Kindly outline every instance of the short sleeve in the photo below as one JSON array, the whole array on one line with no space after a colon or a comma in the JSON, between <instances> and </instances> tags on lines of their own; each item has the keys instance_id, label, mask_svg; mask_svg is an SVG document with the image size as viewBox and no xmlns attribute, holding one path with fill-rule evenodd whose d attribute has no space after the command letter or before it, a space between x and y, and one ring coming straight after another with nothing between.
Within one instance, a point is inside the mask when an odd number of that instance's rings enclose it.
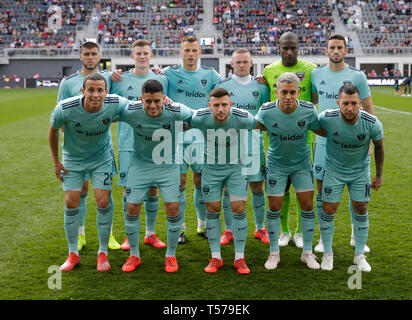
<instances>
[{"instance_id":1,"label":"short sleeve","mask_svg":"<svg viewBox=\"0 0 412 320\"><path fill-rule=\"evenodd\" d=\"M367 79L365 75L361 70L360 73L360 80L358 84L357 85L358 88L360 93L360 99L362 100L367 98L371 96L371 92L367 82Z\"/></svg>"},{"instance_id":2,"label":"short sleeve","mask_svg":"<svg viewBox=\"0 0 412 320\"><path fill-rule=\"evenodd\" d=\"M64 124L64 119L61 106L59 103L53 110L50 119L50 124L53 128L57 129L61 128Z\"/></svg>"},{"instance_id":3,"label":"short sleeve","mask_svg":"<svg viewBox=\"0 0 412 320\"><path fill-rule=\"evenodd\" d=\"M317 69L313 69L311 73L311 88L312 92L317 92L316 83L315 85L315 80L314 80L316 76L315 77L316 72L315 70Z\"/></svg>"},{"instance_id":4,"label":"short sleeve","mask_svg":"<svg viewBox=\"0 0 412 320\"><path fill-rule=\"evenodd\" d=\"M313 131L314 131L320 128L320 122L315 108L313 111L313 112L310 124L309 125L309 129Z\"/></svg>"},{"instance_id":5,"label":"short sleeve","mask_svg":"<svg viewBox=\"0 0 412 320\"><path fill-rule=\"evenodd\" d=\"M377 141L381 140L384 136L383 126L381 122L377 119L373 127L372 133L371 134L371 138L373 141Z\"/></svg>"}]
</instances>

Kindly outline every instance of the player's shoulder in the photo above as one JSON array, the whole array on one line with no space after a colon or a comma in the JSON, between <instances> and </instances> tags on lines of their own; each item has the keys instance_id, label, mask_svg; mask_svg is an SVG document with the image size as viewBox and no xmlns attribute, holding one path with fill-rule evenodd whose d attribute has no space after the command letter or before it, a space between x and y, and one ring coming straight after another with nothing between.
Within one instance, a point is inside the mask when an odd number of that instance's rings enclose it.
<instances>
[{"instance_id":1,"label":"player's shoulder","mask_svg":"<svg viewBox=\"0 0 412 320\"><path fill-rule=\"evenodd\" d=\"M167 104L164 106L165 110L172 112L179 113L181 111L183 104L176 102L174 102L170 104Z\"/></svg>"},{"instance_id":2,"label":"player's shoulder","mask_svg":"<svg viewBox=\"0 0 412 320\"><path fill-rule=\"evenodd\" d=\"M272 109L277 107L276 101L270 101L272 102L267 102L261 105L260 110L264 111Z\"/></svg>"},{"instance_id":3,"label":"player's shoulder","mask_svg":"<svg viewBox=\"0 0 412 320\"><path fill-rule=\"evenodd\" d=\"M356 68L349 65L346 66L348 71L352 72L359 73L359 74L363 72L362 71Z\"/></svg>"},{"instance_id":4,"label":"player's shoulder","mask_svg":"<svg viewBox=\"0 0 412 320\"><path fill-rule=\"evenodd\" d=\"M212 67L203 65L200 65L200 69L205 71L208 72L212 72L216 70Z\"/></svg>"},{"instance_id":5,"label":"player's shoulder","mask_svg":"<svg viewBox=\"0 0 412 320\"><path fill-rule=\"evenodd\" d=\"M332 118L339 117L340 115L340 110L338 109L327 109L322 112L321 112L319 116L322 117L328 118Z\"/></svg>"},{"instance_id":6,"label":"player's shoulder","mask_svg":"<svg viewBox=\"0 0 412 320\"><path fill-rule=\"evenodd\" d=\"M328 64L322 64L318 66L314 69L313 69L312 73L315 73L324 72L328 70Z\"/></svg>"},{"instance_id":7,"label":"player's shoulder","mask_svg":"<svg viewBox=\"0 0 412 320\"><path fill-rule=\"evenodd\" d=\"M127 106L126 109L130 111L142 110L144 106L142 102L139 100L137 101L129 101Z\"/></svg>"},{"instance_id":8,"label":"player's shoulder","mask_svg":"<svg viewBox=\"0 0 412 320\"><path fill-rule=\"evenodd\" d=\"M360 118L367 122L373 123L373 124L377 122L377 117L363 110L360 110Z\"/></svg>"},{"instance_id":9,"label":"player's shoulder","mask_svg":"<svg viewBox=\"0 0 412 320\"><path fill-rule=\"evenodd\" d=\"M104 103L108 104L113 103L118 103L121 101L119 100L125 99L125 98L118 96L120 95L114 94L107 94L104 100Z\"/></svg>"},{"instance_id":10,"label":"player's shoulder","mask_svg":"<svg viewBox=\"0 0 412 320\"><path fill-rule=\"evenodd\" d=\"M174 71L174 72L178 71L182 68L182 64L178 64L170 66L169 66L163 69L163 72L167 72Z\"/></svg>"},{"instance_id":11,"label":"player's shoulder","mask_svg":"<svg viewBox=\"0 0 412 320\"><path fill-rule=\"evenodd\" d=\"M63 100L59 102L60 103L56 106L60 106L63 111L66 111L75 107L77 107L81 105L81 102L83 95L76 95L78 96L71 97Z\"/></svg>"},{"instance_id":12,"label":"player's shoulder","mask_svg":"<svg viewBox=\"0 0 412 320\"><path fill-rule=\"evenodd\" d=\"M230 84L233 80L232 78L228 78L220 80L217 84L217 86Z\"/></svg>"},{"instance_id":13,"label":"player's shoulder","mask_svg":"<svg viewBox=\"0 0 412 320\"><path fill-rule=\"evenodd\" d=\"M298 63L305 67L305 68L310 69L315 69L319 67L315 64L309 61L301 59L298 59Z\"/></svg>"},{"instance_id":14,"label":"player's shoulder","mask_svg":"<svg viewBox=\"0 0 412 320\"><path fill-rule=\"evenodd\" d=\"M240 109L235 107L232 107L232 115L236 116L234 117L244 118L248 118L248 114L250 114L245 110Z\"/></svg>"},{"instance_id":15,"label":"player's shoulder","mask_svg":"<svg viewBox=\"0 0 412 320\"><path fill-rule=\"evenodd\" d=\"M315 107L313 103L306 101L302 100L298 100L300 106L301 106L305 108L311 109L315 109Z\"/></svg>"},{"instance_id":16,"label":"player's shoulder","mask_svg":"<svg viewBox=\"0 0 412 320\"><path fill-rule=\"evenodd\" d=\"M79 71L81 70L77 70L77 71L69 75L65 78L64 77L63 81L67 81L72 80L77 77L79 76Z\"/></svg>"},{"instance_id":17,"label":"player's shoulder","mask_svg":"<svg viewBox=\"0 0 412 320\"><path fill-rule=\"evenodd\" d=\"M211 108L199 108L201 109L196 110L194 114L197 117L202 117L212 114L211 110L209 109Z\"/></svg>"}]
</instances>

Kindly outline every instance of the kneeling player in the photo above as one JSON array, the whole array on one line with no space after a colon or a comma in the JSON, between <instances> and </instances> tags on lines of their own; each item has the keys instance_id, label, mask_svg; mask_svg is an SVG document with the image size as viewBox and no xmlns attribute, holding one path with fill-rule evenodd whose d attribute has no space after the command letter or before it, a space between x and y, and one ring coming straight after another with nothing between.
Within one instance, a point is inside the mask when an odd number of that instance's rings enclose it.
<instances>
[{"instance_id":1,"label":"kneeling player","mask_svg":"<svg viewBox=\"0 0 412 320\"><path fill-rule=\"evenodd\" d=\"M364 251L369 229L368 206L371 195L371 187L377 191L382 184L382 177L384 157L383 130L381 122L374 116L360 109L360 94L358 88L350 84L345 84L339 89L338 100L339 110L326 110L319 115L320 125L327 131L326 154L326 166L322 189L323 208L320 214L319 225L324 248L324 254L321 265L322 270L333 270L333 253L332 246L334 227L334 217L340 201L344 186L347 185L354 210L354 222L355 252L354 263L358 266L359 270L369 272L371 268L364 255ZM376 174L371 185L370 172L370 157L368 152L371 139L374 145L376 168Z\"/></svg>"}]
</instances>

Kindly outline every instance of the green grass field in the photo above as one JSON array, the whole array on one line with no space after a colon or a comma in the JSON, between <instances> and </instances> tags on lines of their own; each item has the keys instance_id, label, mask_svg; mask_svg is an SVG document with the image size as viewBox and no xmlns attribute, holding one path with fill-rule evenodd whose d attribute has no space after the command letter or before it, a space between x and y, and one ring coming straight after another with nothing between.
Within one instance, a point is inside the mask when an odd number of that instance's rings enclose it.
<instances>
[{"instance_id":1,"label":"green grass field","mask_svg":"<svg viewBox=\"0 0 412 320\"><path fill-rule=\"evenodd\" d=\"M412 299L412 261L409 256L412 252L411 219L412 152L410 147L412 139L412 98L395 96L392 88L372 88L375 105L393 110L376 109L376 113L383 123L385 132L385 151L384 184L380 192L373 191L369 210L370 228L368 244L371 248L368 260L372 267L372 273L362 274L362 289L348 289L348 267L353 264L353 248L349 246L350 234L350 220L346 190L335 220L334 250L335 254L334 271L309 270L300 260L301 250L291 245L281 249L281 261L276 271L269 271L264 268L270 246L253 239L254 221L250 200L248 204L249 236L246 245L246 260L252 272L247 276L238 275L233 268L234 250L233 243L222 248L224 266L213 276L202 271L210 257L208 242L196 235L196 216L193 203L193 185L188 181L186 221L188 229L188 242L178 247L177 254L180 270L174 274L163 272L165 249L156 249L143 244L145 225L144 214L141 218L141 266L134 272L126 274L121 271L121 266L129 256L128 252L109 250L111 270L105 273L96 272L97 248L96 208L92 190L89 190L86 226L87 245L81 252L82 266L74 271L62 275L61 289L49 289L48 280L55 273L48 273L49 267L62 264L67 256L67 246L63 226L64 195L60 183L54 175L47 135L50 113L56 102L57 89L0 89L0 227L0 300L9 299L89 299L186 300L227 299L231 300L328 299ZM125 238L124 221L121 206L122 191L115 177L113 190L115 202L114 233L119 243ZM162 240L166 240L166 217L161 201L157 222L157 233ZM296 213L293 196L290 223L292 231L295 227ZM116 141L117 125L112 126L113 141ZM315 234L315 242L319 237L318 229Z\"/></svg>"}]
</instances>

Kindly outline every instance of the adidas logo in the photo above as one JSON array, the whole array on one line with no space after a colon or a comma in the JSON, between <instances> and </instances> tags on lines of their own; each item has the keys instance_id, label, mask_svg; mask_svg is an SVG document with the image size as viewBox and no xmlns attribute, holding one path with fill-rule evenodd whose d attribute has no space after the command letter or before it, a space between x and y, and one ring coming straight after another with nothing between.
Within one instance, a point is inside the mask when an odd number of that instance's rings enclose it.
<instances>
[{"instance_id":1,"label":"adidas logo","mask_svg":"<svg viewBox=\"0 0 412 320\"><path fill-rule=\"evenodd\" d=\"M325 85L326 84L324 80L323 79L320 83L320 85Z\"/></svg>"},{"instance_id":2,"label":"adidas logo","mask_svg":"<svg viewBox=\"0 0 412 320\"><path fill-rule=\"evenodd\" d=\"M178 83L179 84L183 84L183 80L179 80Z\"/></svg>"},{"instance_id":3,"label":"adidas logo","mask_svg":"<svg viewBox=\"0 0 412 320\"><path fill-rule=\"evenodd\" d=\"M279 128L278 124L276 122L273 126L273 128Z\"/></svg>"},{"instance_id":4,"label":"adidas logo","mask_svg":"<svg viewBox=\"0 0 412 320\"><path fill-rule=\"evenodd\" d=\"M75 127L80 127L82 125L79 123L80 122L76 123Z\"/></svg>"},{"instance_id":5,"label":"adidas logo","mask_svg":"<svg viewBox=\"0 0 412 320\"><path fill-rule=\"evenodd\" d=\"M230 92L230 96L234 96L233 92Z\"/></svg>"},{"instance_id":6,"label":"adidas logo","mask_svg":"<svg viewBox=\"0 0 412 320\"><path fill-rule=\"evenodd\" d=\"M127 90L133 90L133 88L130 84Z\"/></svg>"},{"instance_id":7,"label":"adidas logo","mask_svg":"<svg viewBox=\"0 0 412 320\"><path fill-rule=\"evenodd\" d=\"M338 132L334 132L333 136L339 136Z\"/></svg>"}]
</instances>

